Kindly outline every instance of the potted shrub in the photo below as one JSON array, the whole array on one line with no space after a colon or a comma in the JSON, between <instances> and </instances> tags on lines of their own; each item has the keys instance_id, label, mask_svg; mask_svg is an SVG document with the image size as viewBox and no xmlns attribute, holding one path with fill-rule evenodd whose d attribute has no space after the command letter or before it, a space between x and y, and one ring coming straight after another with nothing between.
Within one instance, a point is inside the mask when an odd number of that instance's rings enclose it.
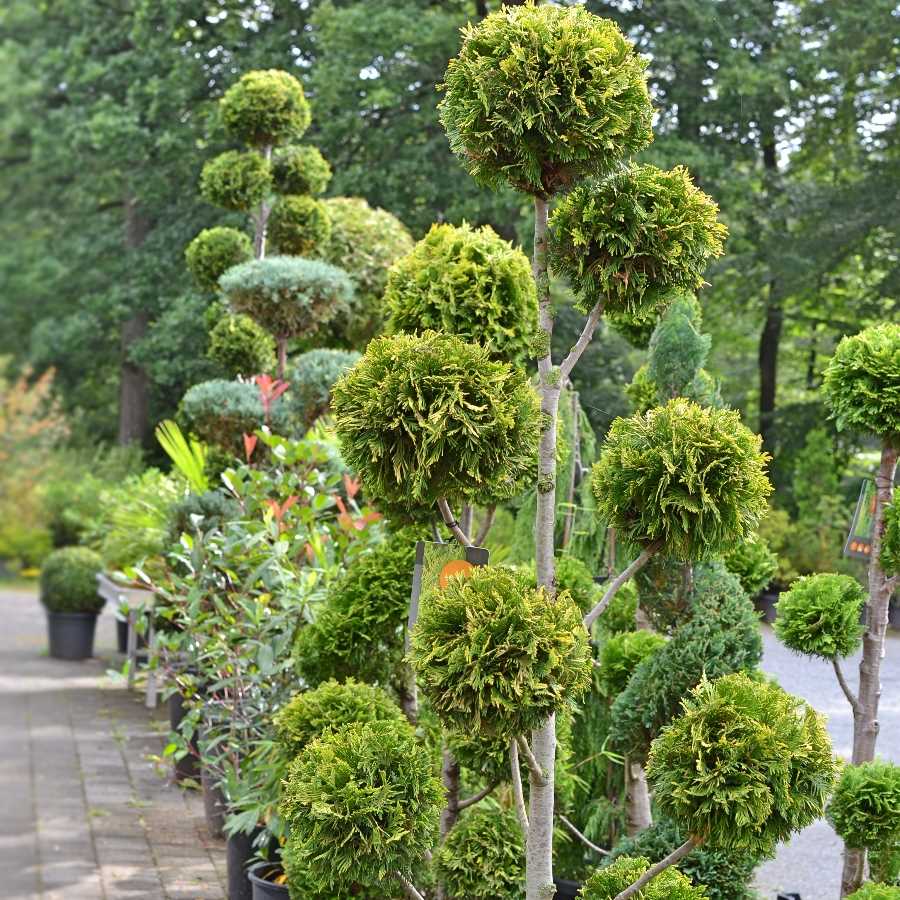
<instances>
[{"instance_id":1,"label":"potted shrub","mask_svg":"<svg viewBox=\"0 0 900 900\"><path fill-rule=\"evenodd\" d=\"M80 660L92 657L97 617L105 602L97 591L97 576L102 567L102 560L97 553L85 547L66 547L53 552L46 559L41 571L41 600L47 611L49 647L50 655L57 659Z\"/></svg>"}]
</instances>

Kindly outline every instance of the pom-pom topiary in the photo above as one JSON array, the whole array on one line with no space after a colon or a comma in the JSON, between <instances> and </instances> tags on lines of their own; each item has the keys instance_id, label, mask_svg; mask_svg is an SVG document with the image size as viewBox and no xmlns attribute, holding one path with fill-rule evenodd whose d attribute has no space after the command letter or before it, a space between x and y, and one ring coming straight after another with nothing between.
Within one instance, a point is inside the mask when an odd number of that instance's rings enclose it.
<instances>
[{"instance_id":1,"label":"pom-pom topiary","mask_svg":"<svg viewBox=\"0 0 900 900\"><path fill-rule=\"evenodd\" d=\"M643 857L622 856L606 867L595 871L585 882L578 895L581 900L615 900L619 893L637 881L650 867L650 861ZM708 894L702 886L694 886L688 878L676 869L668 868L651 880L637 896L642 900L707 900Z\"/></svg>"},{"instance_id":2,"label":"pom-pom topiary","mask_svg":"<svg viewBox=\"0 0 900 900\"><path fill-rule=\"evenodd\" d=\"M245 212L257 206L272 191L272 172L270 162L256 152L227 151L210 160L203 166L200 183L201 196L209 202L226 209Z\"/></svg>"},{"instance_id":3,"label":"pom-pom topiary","mask_svg":"<svg viewBox=\"0 0 900 900\"><path fill-rule=\"evenodd\" d=\"M430 752L417 741L409 724L384 721L354 724L312 741L291 765L283 789L280 810L290 828L302 861L322 888L354 882L370 887L390 878L395 872L408 873L433 846L437 837L439 816L444 802L444 789L434 770Z\"/></svg>"},{"instance_id":4,"label":"pom-pom topiary","mask_svg":"<svg viewBox=\"0 0 900 900\"><path fill-rule=\"evenodd\" d=\"M332 408L345 459L373 494L398 504L432 506L438 498L453 499L487 493L511 495L535 465L540 417L537 396L524 375L505 363L492 361L486 349L466 343L454 336L425 331L422 335L398 335L374 339L357 365L337 382L333 391Z\"/></svg>"},{"instance_id":5,"label":"pom-pom topiary","mask_svg":"<svg viewBox=\"0 0 900 900\"><path fill-rule=\"evenodd\" d=\"M324 192L332 176L332 171L329 164L316 147L309 145L293 145L276 149L272 159L274 184L278 193L284 195L305 195L316 196Z\"/></svg>"},{"instance_id":6,"label":"pom-pom topiary","mask_svg":"<svg viewBox=\"0 0 900 900\"><path fill-rule=\"evenodd\" d=\"M435 330L458 335L465 340L486 345L493 357L522 364L528 355L537 320L536 290L528 259L522 251L500 237L488 226L474 229L467 225L436 224L410 253L396 262L390 271L384 297L389 316L389 326L393 331L416 332Z\"/></svg>"},{"instance_id":7,"label":"pom-pom topiary","mask_svg":"<svg viewBox=\"0 0 900 900\"><path fill-rule=\"evenodd\" d=\"M666 638L650 631L640 630L613 635L605 640L601 649L597 674L597 681L601 693L608 698L613 699L625 689L632 674L639 664L666 644Z\"/></svg>"},{"instance_id":8,"label":"pom-pom topiary","mask_svg":"<svg viewBox=\"0 0 900 900\"><path fill-rule=\"evenodd\" d=\"M358 362L360 354L354 351L321 348L309 351L294 358L287 378L292 385L290 400L299 420L307 426L329 411L332 388L340 376Z\"/></svg>"},{"instance_id":9,"label":"pom-pom topiary","mask_svg":"<svg viewBox=\"0 0 900 900\"><path fill-rule=\"evenodd\" d=\"M351 882L339 885L328 884L323 888L323 880L312 873L306 861L307 853L305 846L293 835L289 835L287 841L281 849L281 861L285 876L285 882L290 900L395 900L403 895L399 884L389 881L381 886L363 887L357 883Z\"/></svg>"},{"instance_id":10,"label":"pom-pom topiary","mask_svg":"<svg viewBox=\"0 0 900 900\"><path fill-rule=\"evenodd\" d=\"M881 883L868 882L859 889L846 897L845 900L900 900L900 886L892 886Z\"/></svg>"},{"instance_id":11,"label":"pom-pom topiary","mask_svg":"<svg viewBox=\"0 0 900 900\"><path fill-rule=\"evenodd\" d=\"M794 582L790 589L779 596L775 633L785 645L796 652L830 660L849 656L859 648L865 628L860 622L860 616L867 599L867 593L854 578L846 575L822 573L803 577Z\"/></svg>"},{"instance_id":12,"label":"pom-pom topiary","mask_svg":"<svg viewBox=\"0 0 900 900\"><path fill-rule=\"evenodd\" d=\"M274 246L280 253L298 256L309 256L316 255L321 247L329 238L331 225L326 206L322 201L306 195L281 196L272 210L268 223L268 234Z\"/></svg>"},{"instance_id":13,"label":"pom-pom topiary","mask_svg":"<svg viewBox=\"0 0 900 900\"><path fill-rule=\"evenodd\" d=\"M856 335L842 339L826 369L823 383L826 399L839 429L849 429L865 433L873 433L894 446L900 446L900 324L884 323L866 329Z\"/></svg>"},{"instance_id":14,"label":"pom-pom topiary","mask_svg":"<svg viewBox=\"0 0 900 900\"><path fill-rule=\"evenodd\" d=\"M412 658L420 687L444 725L509 738L526 734L543 724L552 713L565 709L589 686L592 670L590 646L577 606L565 592L552 601L543 590L533 588L524 574L504 567L478 567L466 577L452 578L445 588L423 596L419 617L413 633Z\"/></svg>"},{"instance_id":15,"label":"pom-pom topiary","mask_svg":"<svg viewBox=\"0 0 900 900\"><path fill-rule=\"evenodd\" d=\"M722 253L727 228L717 220L718 208L714 201L695 186L683 166L667 172L648 165L632 165L598 182L579 186L563 199L552 214L549 253L551 269L568 279L584 309L602 300L605 309L645 317L667 302L673 289L690 290L701 287L708 262Z\"/></svg>"},{"instance_id":16,"label":"pom-pom topiary","mask_svg":"<svg viewBox=\"0 0 900 900\"><path fill-rule=\"evenodd\" d=\"M448 898L459 900L519 900L524 894L525 880L524 858L525 842L515 811L485 808L466 813L448 835L435 858L436 871Z\"/></svg>"},{"instance_id":17,"label":"pom-pom topiary","mask_svg":"<svg viewBox=\"0 0 900 900\"><path fill-rule=\"evenodd\" d=\"M186 264L197 285L204 290L213 291L217 290L220 276L230 268L252 258L253 254L252 244L249 237L236 229L227 227L214 227L200 232L185 249Z\"/></svg>"},{"instance_id":18,"label":"pom-pom topiary","mask_svg":"<svg viewBox=\"0 0 900 900\"><path fill-rule=\"evenodd\" d=\"M789 695L775 684L757 681L740 672L711 682L704 679L683 703L684 713L661 732L650 749L647 772L660 808L692 835L719 849L771 853L777 843L821 817L838 769L823 718L799 698Z\"/></svg>"},{"instance_id":19,"label":"pom-pom topiary","mask_svg":"<svg viewBox=\"0 0 900 900\"><path fill-rule=\"evenodd\" d=\"M766 509L766 499L772 488L765 475L766 455L760 451L761 440L742 424L737 411L708 409L680 398L648 413L614 421L600 457L593 470L593 486L600 512L630 544L645 546L658 541L666 553L684 559L700 559L729 549L733 544L753 534Z\"/></svg>"},{"instance_id":20,"label":"pom-pom topiary","mask_svg":"<svg viewBox=\"0 0 900 900\"><path fill-rule=\"evenodd\" d=\"M259 147L269 146L300 138L309 126L311 119L311 113L301 83L289 73L281 70L259 70L249 72L227 90L220 101L219 108L222 121L229 133L245 143Z\"/></svg>"},{"instance_id":21,"label":"pom-pom topiary","mask_svg":"<svg viewBox=\"0 0 900 900\"><path fill-rule=\"evenodd\" d=\"M547 196L587 174L607 170L626 155L638 151L650 143L652 109L644 74L646 64L612 21L601 19L579 7L533 6L502 7L474 26L463 28L463 48L447 69L440 115L454 153L478 182L495 187L508 183L526 193Z\"/></svg>"},{"instance_id":22,"label":"pom-pom topiary","mask_svg":"<svg viewBox=\"0 0 900 900\"><path fill-rule=\"evenodd\" d=\"M87 548L74 546L58 549L49 554L42 564L40 579L41 601L51 613L95 613L101 610L105 601L98 593L97 574L103 569L103 561L97 553Z\"/></svg>"},{"instance_id":23,"label":"pom-pom topiary","mask_svg":"<svg viewBox=\"0 0 900 900\"><path fill-rule=\"evenodd\" d=\"M728 570L738 577L745 592L751 597L755 597L771 583L778 569L778 559L764 539L757 535L752 538L736 544L724 554L723 560Z\"/></svg>"},{"instance_id":24,"label":"pom-pom topiary","mask_svg":"<svg viewBox=\"0 0 900 900\"><path fill-rule=\"evenodd\" d=\"M207 349L207 357L218 364L228 376L235 378L240 375L249 376L271 372L274 368L276 360L275 343L272 336L247 315L224 315L209 332L209 345Z\"/></svg>"}]
</instances>

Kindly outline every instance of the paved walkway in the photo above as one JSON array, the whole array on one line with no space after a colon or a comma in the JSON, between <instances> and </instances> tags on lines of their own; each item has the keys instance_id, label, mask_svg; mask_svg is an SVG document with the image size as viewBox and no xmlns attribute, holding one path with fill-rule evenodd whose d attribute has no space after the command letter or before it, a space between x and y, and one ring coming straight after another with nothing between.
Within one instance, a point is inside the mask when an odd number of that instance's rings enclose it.
<instances>
[{"instance_id":1,"label":"paved walkway","mask_svg":"<svg viewBox=\"0 0 900 900\"><path fill-rule=\"evenodd\" d=\"M107 666L119 664L113 653L116 627L109 608L98 623L97 652L106 659L76 663L47 658L44 613L33 593L1 592L0 597L0 849L0 898L13 900L224 900L224 845L207 838L200 796L173 785L148 757L161 754L167 729L163 708L152 714L142 706L141 698L105 676Z\"/></svg>"}]
</instances>

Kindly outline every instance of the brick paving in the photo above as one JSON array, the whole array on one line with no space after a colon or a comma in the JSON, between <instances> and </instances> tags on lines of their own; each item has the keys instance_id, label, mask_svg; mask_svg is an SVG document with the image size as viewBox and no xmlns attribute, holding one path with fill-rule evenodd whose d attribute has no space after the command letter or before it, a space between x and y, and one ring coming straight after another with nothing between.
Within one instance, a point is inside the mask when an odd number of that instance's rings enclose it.
<instances>
[{"instance_id":1,"label":"brick paving","mask_svg":"<svg viewBox=\"0 0 900 900\"><path fill-rule=\"evenodd\" d=\"M115 623L108 608L99 621L95 661L65 662L47 657L44 613L34 593L6 591L0 594L0 899L13 900L225 900L224 843L210 839L206 833L202 801L197 793L177 787L150 757L162 753L167 727L164 707L152 713L143 706L142 698L105 674L121 662L115 654Z\"/></svg>"}]
</instances>

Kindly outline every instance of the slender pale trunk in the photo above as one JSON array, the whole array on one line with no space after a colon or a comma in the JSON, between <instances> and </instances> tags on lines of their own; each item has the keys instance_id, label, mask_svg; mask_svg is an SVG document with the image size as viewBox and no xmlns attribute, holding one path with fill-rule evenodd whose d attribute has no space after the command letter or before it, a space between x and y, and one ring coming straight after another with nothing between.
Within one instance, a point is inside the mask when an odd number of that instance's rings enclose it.
<instances>
[{"instance_id":1,"label":"slender pale trunk","mask_svg":"<svg viewBox=\"0 0 900 900\"><path fill-rule=\"evenodd\" d=\"M869 594L866 610L866 629L863 639L863 653L859 669L858 703L854 710L854 731L852 763L856 765L873 760L879 728L878 709L881 693L880 670L885 648L885 635L888 622L891 582L882 569L879 561L884 527L884 514L893 497L893 485L898 459L898 449L886 444L882 450L880 466L876 479L876 489L873 534L868 574ZM842 897L860 888L865 870L865 851L845 847L842 881Z\"/></svg>"},{"instance_id":2,"label":"slender pale trunk","mask_svg":"<svg viewBox=\"0 0 900 900\"><path fill-rule=\"evenodd\" d=\"M286 371L287 359L287 346L288 338L285 336L279 336L276 338L277 358L277 376L279 380L284 380Z\"/></svg>"},{"instance_id":3,"label":"slender pale trunk","mask_svg":"<svg viewBox=\"0 0 900 900\"><path fill-rule=\"evenodd\" d=\"M256 259L264 259L266 252L267 225L272 206L267 196L261 202L257 212L254 217L254 255ZM272 145L267 145L263 150L263 154L266 160L270 162L272 155Z\"/></svg>"},{"instance_id":4,"label":"slender pale trunk","mask_svg":"<svg viewBox=\"0 0 900 900\"><path fill-rule=\"evenodd\" d=\"M629 837L633 837L652 825L652 818L649 789L644 768L638 763L625 757L626 817L626 833Z\"/></svg>"},{"instance_id":5,"label":"slender pale trunk","mask_svg":"<svg viewBox=\"0 0 900 900\"><path fill-rule=\"evenodd\" d=\"M562 548L566 548L571 539L575 515L575 491L580 474L581 462L580 444L581 440L580 429L580 414L581 410L577 391L571 391L571 410L573 419L572 434L572 462L567 486L566 505L562 543Z\"/></svg>"}]
</instances>

